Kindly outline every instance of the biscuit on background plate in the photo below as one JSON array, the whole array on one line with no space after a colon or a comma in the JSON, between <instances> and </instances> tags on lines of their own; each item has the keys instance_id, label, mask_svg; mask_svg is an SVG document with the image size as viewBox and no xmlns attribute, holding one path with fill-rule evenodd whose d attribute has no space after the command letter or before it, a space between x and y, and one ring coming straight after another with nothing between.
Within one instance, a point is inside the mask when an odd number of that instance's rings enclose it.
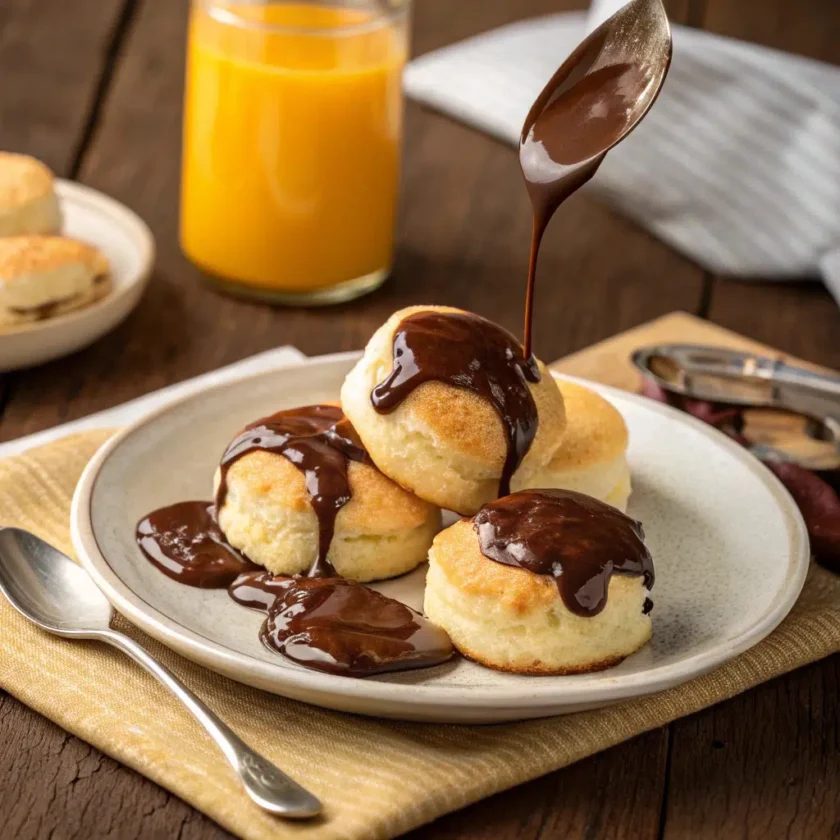
<instances>
[{"instance_id":1,"label":"biscuit on background plate","mask_svg":"<svg viewBox=\"0 0 840 840\"><path fill-rule=\"evenodd\" d=\"M57 234L61 227L62 219L57 197L55 193L53 174L47 166L30 156L0 151L0 237L34 234Z\"/></svg>"},{"instance_id":2,"label":"biscuit on background plate","mask_svg":"<svg viewBox=\"0 0 840 840\"><path fill-rule=\"evenodd\" d=\"M97 248L75 240L52 236L17 236L0 238L0 331L53 317L90 305L105 296L111 288L108 261Z\"/></svg>"}]
</instances>

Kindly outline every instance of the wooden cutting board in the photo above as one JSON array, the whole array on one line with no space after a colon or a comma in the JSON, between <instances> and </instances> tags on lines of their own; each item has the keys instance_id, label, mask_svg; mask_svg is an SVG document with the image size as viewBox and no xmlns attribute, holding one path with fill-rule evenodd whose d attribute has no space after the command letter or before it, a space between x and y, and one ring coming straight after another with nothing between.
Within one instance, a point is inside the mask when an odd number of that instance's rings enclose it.
<instances>
[{"instance_id":1,"label":"wooden cutting board","mask_svg":"<svg viewBox=\"0 0 840 840\"><path fill-rule=\"evenodd\" d=\"M630 361L631 354L639 347L664 343L682 343L701 344L746 350L781 359L816 370L826 370L684 312L674 312L624 332L556 361L550 365L552 370L588 379L630 391L639 391L640 375ZM836 450L829 444L814 439L808 432L808 420L779 411L745 411L745 432L752 441L766 444L788 453L813 469L836 470L840 464Z\"/></svg>"},{"instance_id":2,"label":"wooden cutting board","mask_svg":"<svg viewBox=\"0 0 840 840\"><path fill-rule=\"evenodd\" d=\"M640 382L639 374L630 361L631 352L642 346L664 343L677 343L704 344L751 351L792 362L819 371L819 367L684 312L673 312L555 361L549 366L555 371L585 378L630 391L638 391Z\"/></svg>"}]
</instances>

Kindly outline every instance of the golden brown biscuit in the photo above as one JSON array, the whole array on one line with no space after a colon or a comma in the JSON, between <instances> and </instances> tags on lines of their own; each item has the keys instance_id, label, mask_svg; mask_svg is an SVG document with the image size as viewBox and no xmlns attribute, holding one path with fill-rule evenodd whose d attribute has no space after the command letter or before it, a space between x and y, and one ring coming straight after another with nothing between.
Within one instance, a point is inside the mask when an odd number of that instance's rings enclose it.
<instances>
[{"instance_id":1,"label":"golden brown biscuit","mask_svg":"<svg viewBox=\"0 0 840 840\"><path fill-rule=\"evenodd\" d=\"M420 312L460 313L452 307L416 306L395 312L370 340L362 358L348 375L341 391L342 406L380 470L402 486L435 505L465 514L474 513L484 503L496 497L507 450L502 421L491 404L473 392L436 381L427 382L417 387L392 413L380 414L371 405L371 392L393 369L393 337L403 319ZM547 465L560 443L565 423L563 399L552 377L540 361L541 382L528 385L537 407L539 425L535 439L514 476L520 484L534 471Z\"/></svg>"},{"instance_id":2,"label":"golden brown biscuit","mask_svg":"<svg viewBox=\"0 0 840 840\"><path fill-rule=\"evenodd\" d=\"M109 267L106 258L94 247L68 238L47 236L17 236L0 239L0 330L51 317L89 305L103 297L110 289Z\"/></svg>"},{"instance_id":3,"label":"golden brown biscuit","mask_svg":"<svg viewBox=\"0 0 840 840\"><path fill-rule=\"evenodd\" d=\"M252 560L275 574L300 574L309 570L318 551L318 520L310 502L303 473L281 453L254 450L235 462L228 469L225 502L218 513L219 524L229 542ZM370 465L350 461L347 467L352 498L338 513L333 537L327 558L340 575L363 582L388 578L407 572L424 562L433 537L440 527L440 511L402 489Z\"/></svg>"},{"instance_id":4,"label":"golden brown biscuit","mask_svg":"<svg viewBox=\"0 0 840 840\"><path fill-rule=\"evenodd\" d=\"M52 172L43 163L29 156L0 151L0 237L33 234L57 234L61 225L61 217L58 202L54 190L54 180Z\"/></svg>"},{"instance_id":5,"label":"golden brown biscuit","mask_svg":"<svg viewBox=\"0 0 840 840\"><path fill-rule=\"evenodd\" d=\"M589 388L570 380L556 379L558 386L563 396L566 412L566 425L561 443L548 464L526 476L524 481L516 477L512 483L512 491L518 491L527 487L571 489L592 496L624 511L631 491L630 472L626 457L628 442L627 428L622 416L610 402Z\"/></svg>"},{"instance_id":6,"label":"golden brown biscuit","mask_svg":"<svg viewBox=\"0 0 840 840\"><path fill-rule=\"evenodd\" d=\"M616 664L646 643L651 635L651 618L642 611L648 592L641 577L615 574L609 584L607 602L602 611L592 616L582 616L570 611L563 602L553 578L491 560L482 553L472 519L459 521L437 535L430 551L424 610L429 619L447 631L457 649L471 659L494 669L531 675L570 674L599 670Z\"/></svg>"}]
</instances>

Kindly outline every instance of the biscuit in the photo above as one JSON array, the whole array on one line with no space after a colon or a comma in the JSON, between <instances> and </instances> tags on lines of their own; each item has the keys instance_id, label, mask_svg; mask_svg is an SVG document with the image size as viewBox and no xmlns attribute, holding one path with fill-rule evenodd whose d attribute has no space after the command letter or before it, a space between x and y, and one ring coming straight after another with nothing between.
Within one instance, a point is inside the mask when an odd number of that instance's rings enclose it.
<instances>
[{"instance_id":1,"label":"biscuit","mask_svg":"<svg viewBox=\"0 0 840 840\"><path fill-rule=\"evenodd\" d=\"M250 559L274 574L293 575L307 573L318 553L319 523L310 501L303 473L281 453L255 450L243 456L228 468L225 501L217 514L219 524L228 541ZM371 465L350 461L347 467L352 498L338 512L327 558L340 576L363 582L383 579L406 573L425 561L428 549L440 526L440 510L398 487ZM218 488L219 471L214 482Z\"/></svg>"},{"instance_id":2,"label":"biscuit","mask_svg":"<svg viewBox=\"0 0 840 840\"><path fill-rule=\"evenodd\" d=\"M516 491L529 487L569 489L584 493L625 511L631 490L630 473L627 461L628 431L622 416L610 402L589 388L570 380L558 379L557 384L563 396L566 412L566 425L560 445L546 466L514 478L511 490Z\"/></svg>"},{"instance_id":3,"label":"biscuit","mask_svg":"<svg viewBox=\"0 0 840 840\"><path fill-rule=\"evenodd\" d=\"M447 632L458 650L472 660L497 670L534 675L557 675L596 671L615 665L645 644L651 636L651 622L646 603L648 592L642 576L614 573L609 581L605 606L594 615L581 615L569 609L562 599L555 578L494 561L483 554L472 519L457 522L437 535L430 550L424 609L428 618Z\"/></svg>"},{"instance_id":4,"label":"biscuit","mask_svg":"<svg viewBox=\"0 0 840 840\"><path fill-rule=\"evenodd\" d=\"M422 312L461 313L450 307L418 306L397 311L373 335L361 359L347 376L341 391L342 406L379 469L400 485L433 504L466 515L475 513L482 504L497 497L507 448L502 420L489 402L474 392L438 381L422 383L391 413L378 413L371 401L371 391L392 372L394 336L404 318ZM541 381L527 384L537 408L538 426L535 438L513 477L514 482L548 465L562 438L565 422L563 399L556 383L540 361Z\"/></svg>"},{"instance_id":5,"label":"biscuit","mask_svg":"<svg viewBox=\"0 0 840 840\"><path fill-rule=\"evenodd\" d=\"M58 202L54 189L53 173L43 163L29 156L0 151L0 237L34 234L54 234L59 232L61 225L61 216Z\"/></svg>"},{"instance_id":6,"label":"biscuit","mask_svg":"<svg viewBox=\"0 0 840 840\"><path fill-rule=\"evenodd\" d=\"M110 289L109 267L106 258L94 247L78 241L61 237L45 236L14 236L0 239L0 330L48 318L92 304L107 294Z\"/></svg>"}]
</instances>

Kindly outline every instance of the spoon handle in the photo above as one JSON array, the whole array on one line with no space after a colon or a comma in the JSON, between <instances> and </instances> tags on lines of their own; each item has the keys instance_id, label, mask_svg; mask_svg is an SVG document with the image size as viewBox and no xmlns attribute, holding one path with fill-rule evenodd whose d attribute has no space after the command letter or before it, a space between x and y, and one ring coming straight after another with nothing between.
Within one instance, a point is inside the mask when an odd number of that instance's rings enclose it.
<instances>
[{"instance_id":1,"label":"spoon handle","mask_svg":"<svg viewBox=\"0 0 840 840\"><path fill-rule=\"evenodd\" d=\"M109 629L96 636L119 649L130 657L171 691L191 713L218 745L239 777L247 793L256 803L269 812L290 818L305 818L317 815L322 807L319 800L242 741L233 731L173 674L153 657L141 646L125 635Z\"/></svg>"}]
</instances>

